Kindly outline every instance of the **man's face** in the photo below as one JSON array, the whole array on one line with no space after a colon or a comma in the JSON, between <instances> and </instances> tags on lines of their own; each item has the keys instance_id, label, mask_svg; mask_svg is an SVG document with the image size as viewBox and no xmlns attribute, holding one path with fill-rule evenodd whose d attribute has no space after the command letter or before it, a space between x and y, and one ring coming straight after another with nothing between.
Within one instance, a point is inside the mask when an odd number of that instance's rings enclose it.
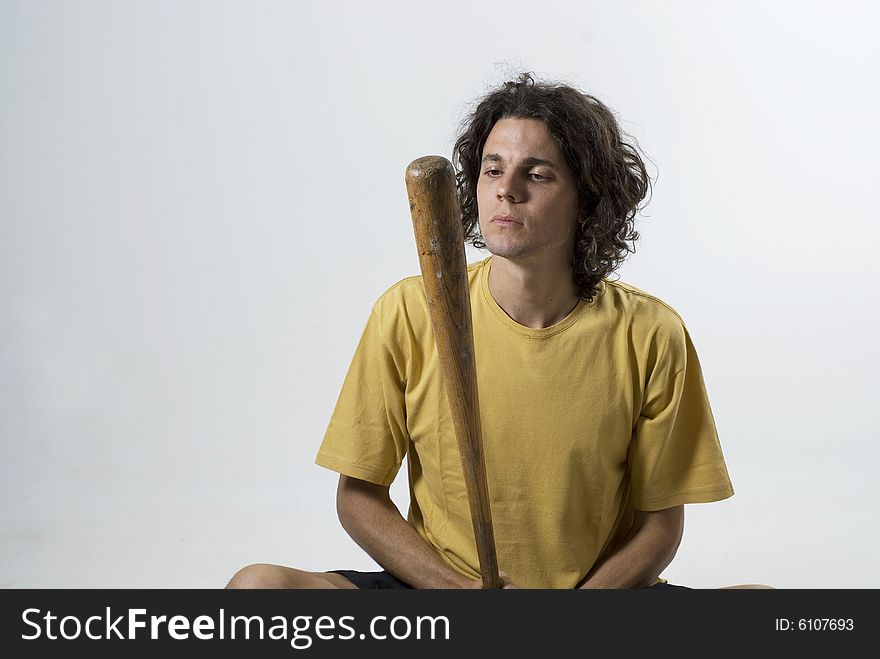
<instances>
[{"instance_id":1,"label":"man's face","mask_svg":"<svg viewBox=\"0 0 880 659\"><path fill-rule=\"evenodd\" d=\"M535 257L571 261L579 211L576 185L572 174L559 147L540 119L503 118L494 125L483 147L481 168L477 186L477 199L480 229L487 248L492 254L514 260L523 260Z\"/></svg>"}]
</instances>

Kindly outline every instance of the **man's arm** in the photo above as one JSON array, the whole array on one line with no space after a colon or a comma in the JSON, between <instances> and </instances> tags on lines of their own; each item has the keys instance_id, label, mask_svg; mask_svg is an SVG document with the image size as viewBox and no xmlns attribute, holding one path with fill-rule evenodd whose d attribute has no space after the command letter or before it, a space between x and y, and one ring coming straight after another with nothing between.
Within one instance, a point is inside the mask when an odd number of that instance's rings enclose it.
<instances>
[{"instance_id":1,"label":"man's arm","mask_svg":"<svg viewBox=\"0 0 880 659\"><path fill-rule=\"evenodd\" d=\"M672 560L679 546L683 534L684 514L684 505L653 512L635 510L632 526L620 548L591 570L579 588L640 588L652 585L661 572Z\"/></svg>"},{"instance_id":2,"label":"man's arm","mask_svg":"<svg viewBox=\"0 0 880 659\"><path fill-rule=\"evenodd\" d=\"M346 476L341 474L337 491L337 511L343 527L355 541L362 548L385 569L403 581L417 588L480 588L481 581L467 578L443 562L402 516L389 495L389 487Z\"/></svg>"}]
</instances>

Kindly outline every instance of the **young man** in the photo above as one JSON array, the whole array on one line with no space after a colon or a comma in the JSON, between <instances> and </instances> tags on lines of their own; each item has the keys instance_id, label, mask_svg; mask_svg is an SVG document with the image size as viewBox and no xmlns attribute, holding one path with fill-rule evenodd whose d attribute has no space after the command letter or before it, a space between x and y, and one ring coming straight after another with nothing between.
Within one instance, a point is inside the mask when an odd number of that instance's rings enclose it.
<instances>
[{"instance_id":1,"label":"young man","mask_svg":"<svg viewBox=\"0 0 880 659\"><path fill-rule=\"evenodd\" d=\"M632 222L651 185L638 151L624 141L612 113L599 101L568 86L536 83L527 74L484 97L455 146L465 236L492 256L468 268L485 461L499 565L508 588L643 588L665 583L658 577L675 555L683 533L683 504L716 501L733 495L695 350L681 317L663 301L609 277L630 251L626 241L638 239ZM478 588L481 584L467 496L420 276L398 282L376 301L315 462L340 473L337 501L340 520L350 536L386 570L377 574L346 571L311 573L280 566L253 565L237 572L231 587L372 588ZM389 488L407 455L411 505L405 520L389 497Z\"/></svg>"}]
</instances>

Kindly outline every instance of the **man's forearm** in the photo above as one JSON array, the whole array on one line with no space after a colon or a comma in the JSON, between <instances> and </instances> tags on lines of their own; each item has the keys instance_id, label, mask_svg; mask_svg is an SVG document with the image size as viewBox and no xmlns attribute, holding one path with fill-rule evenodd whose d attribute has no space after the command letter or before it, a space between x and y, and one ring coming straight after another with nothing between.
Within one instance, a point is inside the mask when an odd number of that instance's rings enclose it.
<instances>
[{"instance_id":1,"label":"man's forearm","mask_svg":"<svg viewBox=\"0 0 880 659\"><path fill-rule=\"evenodd\" d=\"M620 548L592 569L585 580L577 587L586 589L599 588L642 588L652 585L665 567L673 560L681 539L683 512L680 507L654 513L647 513L649 520L633 527Z\"/></svg>"},{"instance_id":2,"label":"man's forearm","mask_svg":"<svg viewBox=\"0 0 880 659\"><path fill-rule=\"evenodd\" d=\"M459 588L474 587L475 581L464 576L445 563L404 519L395 505L378 486L347 478L348 484L343 494L341 485L339 508L340 520L348 533L377 563L403 581L417 588Z\"/></svg>"}]
</instances>

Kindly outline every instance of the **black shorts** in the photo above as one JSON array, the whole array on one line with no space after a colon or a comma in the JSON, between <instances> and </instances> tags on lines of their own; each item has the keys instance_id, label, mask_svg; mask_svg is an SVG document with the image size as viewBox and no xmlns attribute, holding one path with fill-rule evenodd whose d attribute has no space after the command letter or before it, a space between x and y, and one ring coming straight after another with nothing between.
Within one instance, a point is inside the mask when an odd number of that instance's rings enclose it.
<instances>
[{"instance_id":1,"label":"black shorts","mask_svg":"<svg viewBox=\"0 0 880 659\"><path fill-rule=\"evenodd\" d=\"M665 590L678 589L687 590L691 588L685 586L677 585L670 584L670 583L659 582L655 584L646 588L651 589L661 589Z\"/></svg>"},{"instance_id":2,"label":"black shorts","mask_svg":"<svg viewBox=\"0 0 880 659\"><path fill-rule=\"evenodd\" d=\"M350 570L331 570L330 572L342 575L360 589L410 589L413 587L398 579L386 571L370 572L365 572ZM688 587L680 586L661 582L648 587L650 589L661 589L665 590L678 589L689 589Z\"/></svg>"},{"instance_id":3,"label":"black shorts","mask_svg":"<svg viewBox=\"0 0 880 659\"><path fill-rule=\"evenodd\" d=\"M360 589L411 589L411 586L398 579L386 571L370 572L365 572L350 570L331 570L330 572L342 575Z\"/></svg>"}]
</instances>

